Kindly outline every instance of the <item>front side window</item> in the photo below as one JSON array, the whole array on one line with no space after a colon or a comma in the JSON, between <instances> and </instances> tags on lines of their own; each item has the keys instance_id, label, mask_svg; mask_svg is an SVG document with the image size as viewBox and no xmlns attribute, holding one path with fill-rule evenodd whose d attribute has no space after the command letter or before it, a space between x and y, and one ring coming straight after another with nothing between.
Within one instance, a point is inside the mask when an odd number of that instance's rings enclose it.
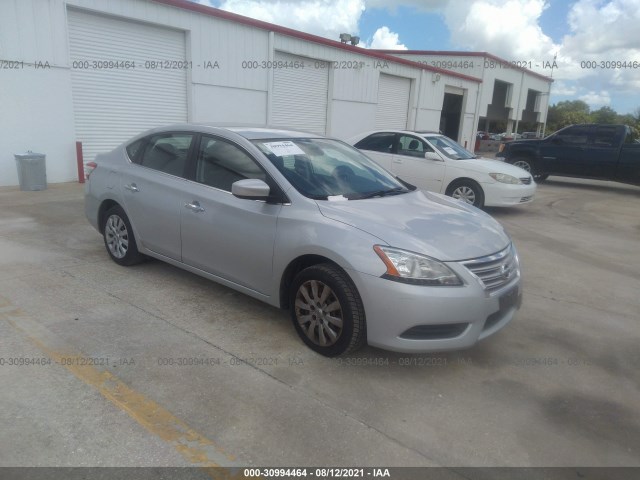
<instances>
[{"instance_id":1,"label":"front side window","mask_svg":"<svg viewBox=\"0 0 640 480\"><path fill-rule=\"evenodd\" d=\"M216 137L202 136L197 154L195 180L200 183L230 192L235 181L246 179L258 179L266 181L266 174L249 154L229 141Z\"/></svg>"},{"instance_id":2,"label":"front side window","mask_svg":"<svg viewBox=\"0 0 640 480\"><path fill-rule=\"evenodd\" d=\"M563 144L574 145L586 145L588 141L589 131L590 133L590 127L582 126L575 126L564 129L556 134L556 138Z\"/></svg>"},{"instance_id":3,"label":"front side window","mask_svg":"<svg viewBox=\"0 0 640 480\"><path fill-rule=\"evenodd\" d=\"M165 133L154 135L149 138L143 153L139 159L139 164L146 167L176 176L183 176L187 157L190 146L193 139L193 134L185 133Z\"/></svg>"},{"instance_id":4,"label":"front side window","mask_svg":"<svg viewBox=\"0 0 640 480\"><path fill-rule=\"evenodd\" d=\"M459 160L471 159L476 158L474 154L470 152L453 140L443 135L434 135L426 137L427 141L438 151L450 159Z\"/></svg>"},{"instance_id":5,"label":"front side window","mask_svg":"<svg viewBox=\"0 0 640 480\"><path fill-rule=\"evenodd\" d=\"M393 149L393 145L395 138L395 133L375 133L361 140L354 146L359 149L379 152L384 153L392 153Z\"/></svg>"},{"instance_id":6,"label":"front side window","mask_svg":"<svg viewBox=\"0 0 640 480\"><path fill-rule=\"evenodd\" d=\"M430 147L423 141L413 136L405 135L400 135L398 145L398 154L408 156L423 158L426 151L427 152L433 152L433 149Z\"/></svg>"},{"instance_id":7,"label":"front side window","mask_svg":"<svg viewBox=\"0 0 640 480\"><path fill-rule=\"evenodd\" d=\"M390 174L357 150L339 141L322 138L296 138L276 140L254 140L253 142L295 188L302 194L310 198L321 200L352 200L375 196L381 196L408 192L409 190Z\"/></svg>"}]
</instances>

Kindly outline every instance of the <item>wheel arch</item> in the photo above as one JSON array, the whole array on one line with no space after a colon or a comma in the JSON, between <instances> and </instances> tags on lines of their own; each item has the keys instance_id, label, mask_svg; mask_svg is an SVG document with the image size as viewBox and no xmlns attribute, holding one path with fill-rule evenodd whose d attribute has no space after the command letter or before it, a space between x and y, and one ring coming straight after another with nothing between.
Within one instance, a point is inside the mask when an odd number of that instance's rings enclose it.
<instances>
[{"instance_id":1,"label":"wheel arch","mask_svg":"<svg viewBox=\"0 0 640 480\"><path fill-rule=\"evenodd\" d=\"M124 209L118 202L112 199L104 199L100 205L98 212L98 228L100 233L104 235L104 217L105 213L115 206L119 206Z\"/></svg>"},{"instance_id":2,"label":"wheel arch","mask_svg":"<svg viewBox=\"0 0 640 480\"><path fill-rule=\"evenodd\" d=\"M305 254L298 257L289 262L283 272L280 280L279 293L279 300L280 308L287 310L289 307L289 289L296 275L301 271L311 266L321 264L330 264L338 268L349 278L351 278L346 271L339 264L327 257L317 254Z\"/></svg>"},{"instance_id":3,"label":"wheel arch","mask_svg":"<svg viewBox=\"0 0 640 480\"><path fill-rule=\"evenodd\" d=\"M452 189L457 185L462 183L467 182L471 183L478 187L484 196L484 190L478 181L470 177L457 177L450 182L447 186L445 190L445 195L450 195Z\"/></svg>"}]
</instances>

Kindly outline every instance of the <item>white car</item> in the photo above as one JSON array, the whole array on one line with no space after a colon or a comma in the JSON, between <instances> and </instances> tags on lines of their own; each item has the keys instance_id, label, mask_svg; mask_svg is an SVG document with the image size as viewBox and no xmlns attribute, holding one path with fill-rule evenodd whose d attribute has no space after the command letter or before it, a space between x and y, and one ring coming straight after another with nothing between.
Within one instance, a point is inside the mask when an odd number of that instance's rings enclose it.
<instances>
[{"instance_id":1,"label":"white car","mask_svg":"<svg viewBox=\"0 0 640 480\"><path fill-rule=\"evenodd\" d=\"M533 200L537 186L530 173L518 167L496 160L479 158L446 136L437 133L384 130L364 133L351 138L347 142L364 152L369 157L401 179L425 190L445 194L480 208L484 206L510 206L528 203Z\"/></svg>"}]
</instances>

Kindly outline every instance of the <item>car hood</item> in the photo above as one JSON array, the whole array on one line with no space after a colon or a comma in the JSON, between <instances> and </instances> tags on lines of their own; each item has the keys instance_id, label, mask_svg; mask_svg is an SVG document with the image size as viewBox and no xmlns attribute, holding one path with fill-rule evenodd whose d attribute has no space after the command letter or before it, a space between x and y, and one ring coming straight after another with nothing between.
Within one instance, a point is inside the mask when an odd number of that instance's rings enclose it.
<instances>
[{"instance_id":1,"label":"car hood","mask_svg":"<svg viewBox=\"0 0 640 480\"><path fill-rule=\"evenodd\" d=\"M511 240L500 224L490 216L480 210L448 197L428 192L415 191L410 193L379 198L344 201L316 201L321 213L326 217L352 226L377 237L387 245L412 251L445 261L455 261L479 257L495 253L505 248Z\"/></svg>"},{"instance_id":2,"label":"car hood","mask_svg":"<svg viewBox=\"0 0 640 480\"><path fill-rule=\"evenodd\" d=\"M498 160L486 158L476 158L478 159L457 160L455 165L459 166L462 168L484 173L501 173L511 175L517 178L521 178L529 176L531 175L529 173L522 169Z\"/></svg>"}]
</instances>

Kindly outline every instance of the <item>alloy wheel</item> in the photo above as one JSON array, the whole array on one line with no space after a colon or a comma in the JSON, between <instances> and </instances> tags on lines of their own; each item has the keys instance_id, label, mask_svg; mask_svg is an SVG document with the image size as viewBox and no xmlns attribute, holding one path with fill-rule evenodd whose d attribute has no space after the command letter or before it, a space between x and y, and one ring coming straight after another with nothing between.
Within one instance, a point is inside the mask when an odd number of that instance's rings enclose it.
<instances>
[{"instance_id":1,"label":"alloy wheel","mask_svg":"<svg viewBox=\"0 0 640 480\"><path fill-rule=\"evenodd\" d=\"M339 301L335 294L329 286L318 280L310 280L301 284L296 294L294 306L296 319L306 336L315 344L325 347L335 344L340 337L343 327L343 311Z\"/></svg>"},{"instance_id":2,"label":"alloy wheel","mask_svg":"<svg viewBox=\"0 0 640 480\"><path fill-rule=\"evenodd\" d=\"M127 253L129 246L129 234L125 223L122 218L117 215L111 215L107 220L105 227L105 234L107 247L113 256L119 259L124 258Z\"/></svg>"},{"instance_id":3,"label":"alloy wheel","mask_svg":"<svg viewBox=\"0 0 640 480\"><path fill-rule=\"evenodd\" d=\"M528 172L529 173L531 173L531 164L530 166L529 162L523 161L515 161L513 165L522 169Z\"/></svg>"},{"instance_id":4,"label":"alloy wheel","mask_svg":"<svg viewBox=\"0 0 640 480\"><path fill-rule=\"evenodd\" d=\"M452 197L456 199L464 201L466 203L473 205L476 200L476 195L473 189L466 185L462 185L454 189L452 193Z\"/></svg>"}]
</instances>

